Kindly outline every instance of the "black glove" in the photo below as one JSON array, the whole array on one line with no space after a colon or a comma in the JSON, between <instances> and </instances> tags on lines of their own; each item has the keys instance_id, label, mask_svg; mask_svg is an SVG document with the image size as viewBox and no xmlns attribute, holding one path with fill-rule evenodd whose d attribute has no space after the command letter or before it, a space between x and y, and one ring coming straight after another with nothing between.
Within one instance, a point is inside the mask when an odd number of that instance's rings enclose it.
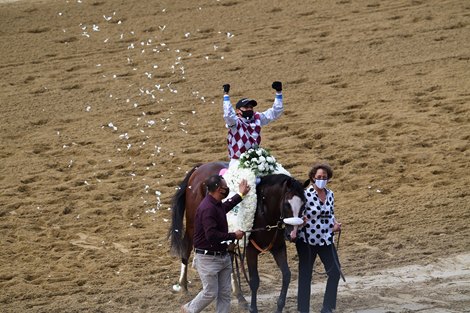
<instances>
[{"instance_id":1,"label":"black glove","mask_svg":"<svg viewBox=\"0 0 470 313\"><path fill-rule=\"evenodd\" d=\"M282 90L282 83L280 81L276 81L272 83L272 88L276 90L277 92L281 92Z\"/></svg>"},{"instance_id":2,"label":"black glove","mask_svg":"<svg viewBox=\"0 0 470 313\"><path fill-rule=\"evenodd\" d=\"M230 88L230 84L224 84L223 87L225 93L229 93Z\"/></svg>"}]
</instances>

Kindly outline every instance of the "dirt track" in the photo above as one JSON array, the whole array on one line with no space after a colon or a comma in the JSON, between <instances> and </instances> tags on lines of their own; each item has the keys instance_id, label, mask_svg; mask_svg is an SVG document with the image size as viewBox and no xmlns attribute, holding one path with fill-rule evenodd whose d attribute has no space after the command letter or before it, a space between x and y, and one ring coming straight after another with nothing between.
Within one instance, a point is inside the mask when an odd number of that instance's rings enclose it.
<instances>
[{"instance_id":1,"label":"dirt track","mask_svg":"<svg viewBox=\"0 0 470 313\"><path fill-rule=\"evenodd\" d=\"M179 262L169 255L167 235L171 195L187 170L195 163L226 159L225 132L222 118L221 85L231 83L233 102L243 96L256 98L262 111L272 104L271 81L280 80L284 83L285 114L277 121L263 129L263 143L296 178L303 180L315 161L328 161L336 172L330 185L336 196L336 213L344 226L340 251L341 262L347 277L373 280L377 271L385 276L383 285L364 292L361 284L340 286L338 312L464 312L470 305L470 286L468 254L470 247L469 163L470 119L470 4L466 1L289 1L205 0L197 1L37 0L0 4L0 141L0 225L1 229L0 306L2 312L175 312L180 304L199 290L197 275L191 271L191 295L171 294L171 287L179 276ZM441 258L451 258L463 275L433 278L428 274L414 278L425 288L413 289L414 283L403 286L385 278L396 275L386 270L406 266L444 266ZM260 293L271 296L276 290L279 277L268 255L260 260L265 280ZM312 308L318 311L323 286L315 287ZM288 247L294 279L297 273L295 248ZM296 312L295 295L289 297L286 312ZM275 302L267 298L260 309L271 312Z\"/></svg>"}]
</instances>

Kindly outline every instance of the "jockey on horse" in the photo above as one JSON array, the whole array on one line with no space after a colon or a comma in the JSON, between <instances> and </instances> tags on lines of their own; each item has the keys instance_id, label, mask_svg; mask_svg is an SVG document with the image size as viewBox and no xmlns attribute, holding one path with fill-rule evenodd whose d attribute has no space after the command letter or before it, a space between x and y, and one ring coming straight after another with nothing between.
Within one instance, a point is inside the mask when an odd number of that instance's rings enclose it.
<instances>
[{"instance_id":1,"label":"jockey on horse","mask_svg":"<svg viewBox=\"0 0 470 313\"><path fill-rule=\"evenodd\" d=\"M246 153L258 148L261 142L261 127L279 118L283 111L282 83L278 81L272 82L272 87L276 92L273 106L264 112L256 112L252 109L258 104L255 100L247 98L241 98L233 109L229 96L230 84L223 85L224 92L223 103L223 115L228 131L227 139L229 159L230 157L229 169L221 171L231 190L235 190L241 179L246 179L251 187L246 199L236 208L227 215L230 229L240 229L244 231L249 231L252 225L257 202L256 189L256 184L257 178L254 173L243 164L240 164L240 158ZM275 162L275 170L271 173L291 175L279 164Z\"/></svg>"},{"instance_id":2,"label":"jockey on horse","mask_svg":"<svg viewBox=\"0 0 470 313\"><path fill-rule=\"evenodd\" d=\"M261 142L261 127L277 119L283 112L282 82L277 81L272 83L272 88L276 90L275 99L272 108L261 113L252 111L257 104L256 100L245 98L240 99L236 105L236 110L233 109L229 96L230 84L223 85L224 92L223 105L223 115L228 131L227 142L230 161L230 165L237 162L242 154L255 146L259 146Z\"/></svg>"}]
</instances>

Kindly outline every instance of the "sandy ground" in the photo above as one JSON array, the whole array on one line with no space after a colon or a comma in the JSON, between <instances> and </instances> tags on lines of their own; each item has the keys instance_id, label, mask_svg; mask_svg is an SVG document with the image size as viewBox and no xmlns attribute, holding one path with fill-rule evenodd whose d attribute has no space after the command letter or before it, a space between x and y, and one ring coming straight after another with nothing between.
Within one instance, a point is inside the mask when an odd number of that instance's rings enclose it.
<instances>
[{"instance_id":1,"label":"sandy ground","mask_svg":"<svg viewBox=\"0 0 470 313\"><path fill-rule=\"evenodd\" d=\"M470 250L470 169L470 2L462 0L396 1L330 1L204 0L196 1L40 0L0 3L0 191L0 258L0 312L173 312L201 288L196 272L190 271L191 288L187 295L170 292L179 275L179 261L170 256L167 238L170 199L186 171L199 162L226 160L225 131L222 118L221 85L231 83L233 103L243 96L257 98L260 111L269 108L273 100L272 81L281 80L284 84L285 114L263 130L263 143L295 177L303 181L315 161L328 161L336 171L330 186L335 192L337 216L344 224L339 253L347 282L340 284L337 312L469 312L470 302L469 254ZM260 311L273 312L280 273L272 270L274 263L268 254L260 259L262 280ZM286 312L296 312L297 261L293 245L288 246L293 277ZM312 311L319 311L324 277L316 274Z\"/></svg>"}]
</instances>

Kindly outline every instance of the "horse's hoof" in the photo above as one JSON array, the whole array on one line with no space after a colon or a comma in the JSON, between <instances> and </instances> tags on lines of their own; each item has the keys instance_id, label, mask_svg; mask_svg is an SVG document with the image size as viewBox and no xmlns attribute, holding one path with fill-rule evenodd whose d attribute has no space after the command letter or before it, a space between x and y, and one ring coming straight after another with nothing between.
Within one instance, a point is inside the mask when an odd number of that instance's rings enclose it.
<instances>
[{"instance_id":1,"label":"horse's hoof","mask_svg":"<svg viewBox=\"0 0 470 313\"><path fill-rule=\"evenodd\" d=\"M173 293L174 292L178 293L182 292L186 292L187 290L187 289L178 284L176 284L172 286Z\"/></svg>"},{"instance_id":2,"label":"horse's hoof","mask_svg":"<svg viewBox=\"0 0 470 313\"><path fill-rule=\"evenodd\" d=\"M242 299L238 299L238 307L242 309L243 310L248 311L249 309L249 304L243 297Z\"/></svg>"}]
</instances>

